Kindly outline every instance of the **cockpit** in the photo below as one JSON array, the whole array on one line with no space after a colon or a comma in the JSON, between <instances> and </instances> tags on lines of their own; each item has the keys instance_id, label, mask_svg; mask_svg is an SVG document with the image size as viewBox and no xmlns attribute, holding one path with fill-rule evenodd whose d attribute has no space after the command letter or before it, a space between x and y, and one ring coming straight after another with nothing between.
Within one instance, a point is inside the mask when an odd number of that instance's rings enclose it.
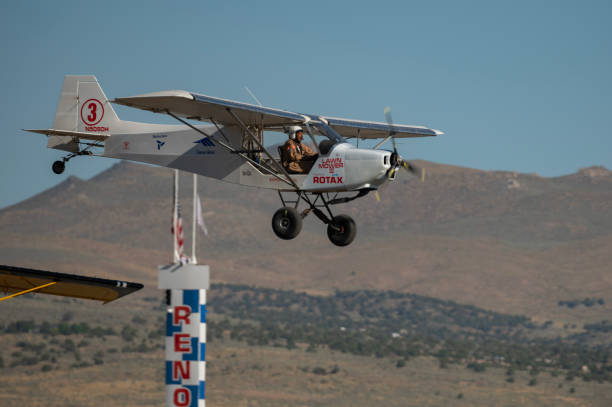
<instances>
[{"instance_id":1,"label":"cockpit","mask_svg":"<svg viewBox=\"0 0 612 407\"><path fill-rule=\"evenodd\" d=\"M304 124L304 128L316 147L320 155L327 155L334 145L336 144L345 142L344 138L338 134L335 130L320 120L310 120Z\"/></svg>"}]
</instances>

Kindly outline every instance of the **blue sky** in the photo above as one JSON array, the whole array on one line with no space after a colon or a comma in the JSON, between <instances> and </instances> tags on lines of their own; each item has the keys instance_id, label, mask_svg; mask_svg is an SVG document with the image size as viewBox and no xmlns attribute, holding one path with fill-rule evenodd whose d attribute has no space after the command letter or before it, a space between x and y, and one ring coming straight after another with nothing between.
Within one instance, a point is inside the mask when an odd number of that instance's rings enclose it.
<instances>
[{"instance_id":1,"label":"blue sky","mask_svg":"<svg viewBox=\"0 0 612 407\"><path fill-rule=\"evenodd\" d=\"M21 128L47 128L51 126L64 74L95 74L109 98L168 89L182 89L252 103L243 86L248 86L265 105L301 112L310 112L357 119L384 121L383 108L390 105L396 123L426 125L447 132L443 137L402 141L399 151L406 157L489 170L513 170L549 176L565 175L585 166L602 165L612 169L612 140L610 128L612 84L612 2L534 1L322 2L261 1L257 2L124 1L86 2L19 1L3 4L0 22L2 108L0 112L0 208L22 200L64 180L69 174L87 179L115 163L111 159L75 158L61 177L51 173L50 164L62 155L58 151L46 149L45 137L22 132ZM119 118L138 121L173 122L167 118L117 106Z\"/></svg>"}]
</instances>

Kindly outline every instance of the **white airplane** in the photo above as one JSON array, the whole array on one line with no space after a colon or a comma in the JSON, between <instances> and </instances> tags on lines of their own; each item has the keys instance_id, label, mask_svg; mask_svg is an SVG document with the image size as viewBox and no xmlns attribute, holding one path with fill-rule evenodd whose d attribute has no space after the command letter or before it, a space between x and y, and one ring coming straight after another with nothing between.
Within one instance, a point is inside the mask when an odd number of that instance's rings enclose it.
<instances>
[{"instance_id":1,"label":"white airplane","mask_svg":"<svg viewBox=\"0 0 612 407\"><path fill-rule=\"evenodd\" d=\"M178 169L237 184L277 190L283 207L277 210L272 219L273 230L280 239L294 239L302 229L302 219L312 211L327 227L327 233L332 244L345 247L355 239L356 223L347 215L333 215L329 207L362 197L393 179L399 167L416 174L419 170L398 155L394 138L439 136L443 132L424 127L392 124L389 109L385 110L387 123L352 120L318 115L297 113L202 95L181 90L164 91L108 100L94 76L66 75L52 129L27 129L27 131L48 135L48 147L69 152L61 161L54 161L52 168L56 174L63 173L67 160L80 155L100 156L142 162ZM308 174L291 174L283 164L281 148L264 147L264 133L295 131L299 125L309 137L318 155ZM119 120L111 103L169 115L181 123L176 125L142 123ZM345 140L352 139L382 139L373 149L357 148ZM378 150L390 138L393 143L393 151ZM209 125L193 125L186 120L209 121ZM283 193L296 194L290 201L284 198ZM301 202L308 206L305 210L297 212Z\"/></svg>"}]
</instances>

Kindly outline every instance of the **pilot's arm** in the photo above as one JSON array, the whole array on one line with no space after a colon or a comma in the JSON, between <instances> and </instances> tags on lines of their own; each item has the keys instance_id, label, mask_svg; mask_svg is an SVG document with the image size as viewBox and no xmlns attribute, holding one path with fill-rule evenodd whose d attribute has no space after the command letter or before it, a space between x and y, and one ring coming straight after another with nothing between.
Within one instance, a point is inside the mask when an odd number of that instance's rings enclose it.
<instances>
[{"instance_id":1,"label":"pilot's arm","mask_svg":"<svg viewBox=\"0 0 612 407\"><path fill-rule=\"evenodd\" d=\"M317 157L318 155L316 152L311 149L304 143L302 143L303 159L312 159Z\"/></svg>"},{"instance_id":2,"label":"pilot's arm","mask_svg":"<svg viewBox=\"0 0 612 407\"><path fill-rule=\"evenodd\" d=\"M290 163L299 161L301 158L301 154L298 153L295 143L289 140L286 144L286 153L287 161Z\"/></svg>"}]
</instances>

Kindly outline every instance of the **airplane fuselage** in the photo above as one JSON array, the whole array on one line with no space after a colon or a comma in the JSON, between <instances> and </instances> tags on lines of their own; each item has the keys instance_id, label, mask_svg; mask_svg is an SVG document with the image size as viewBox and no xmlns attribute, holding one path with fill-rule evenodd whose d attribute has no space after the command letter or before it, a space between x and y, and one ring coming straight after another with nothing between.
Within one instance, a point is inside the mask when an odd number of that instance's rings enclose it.
<instances>
[{"instance_id":1,"label":"airplane fuselage","mask_svg":"<svg viewBox=\"0 0 612 407\"><path fill-rule=\"evenodd\" d=\"M241 155L229 150L225 145L241 151L242 135L239 128L229 126L221 127L221 132L213 126L196 126L200 131L212 137L207 137L182 125L165 125L123 122L107 140L105 140L103 156L112 158L143 162L186 171L228 182L249 186L281 190L294 190L280 178L248 161ZM313 192L332 191L349 191L367 188L375 188L385 181L385 175L390 167L390 155L389 151L358 149L348 143L338 143L331 148L326 155L319 155L309 174L291 174L291 178L301 190ZM262 161L266 157L261 155Z\"/></svg>"}]
</instances>

